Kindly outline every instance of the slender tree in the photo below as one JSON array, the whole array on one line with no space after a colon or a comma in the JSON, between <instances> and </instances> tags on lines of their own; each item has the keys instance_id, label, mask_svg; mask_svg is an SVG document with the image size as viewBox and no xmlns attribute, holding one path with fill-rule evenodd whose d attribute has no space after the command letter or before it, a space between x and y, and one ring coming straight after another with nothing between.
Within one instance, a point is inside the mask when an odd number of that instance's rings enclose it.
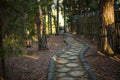
<instances>
[{"instance_id":1,"label":"slender tree","mask_svg":"<svg viewBox=\"0 0 120 80\"><path fill-rule=\"evenodd\" d=\"M64 31L66 34L66 0L63 0L64 13Z\"/></svg>"},{"instance_id":2,"label":"slender tree","mask_svg":"<svg viewBox=\"0 0 120 80\"><path fill-rule=\"evenodd\" d=\"M48 16L48 34L52 34L50 32L50 6L49 4L47 8Z\"/></svg>"},{"instance_id":3,"label":"slender tree","mask_svg":"<svg viewBox=\"0 0 120 80\"><path fill-rule=\"evenodd\" d=\"M42 13L41 7L40 9L40 5L37 5L36 19L37 30L38 42L38 50L44 49L48 49L47 44L46 38L45 35L46 33L44 32L46 32L44 27L43 27L41 23L42 23L41 20L42 14L40 14L40 10ZM34 2L38 3L40 1L37 0Z\"/></svg>"},{"instance_id":4,"label":"slender tree","mask_svg":"<svg viewBox=\"0 0 120 80\"><path fill-rule=\"evenodd\" d=\"M52 10L50 6L50 34L52 34Z\"/></svg>"},{"instance_id":5,"label":"slender tree","mask_svg":"<svg viewBox=\"0 0 120 80\"><path fill-rule=\"evenodd\" d=\"M51 7L53 5L50 4L49 3L47 8L48 14L48 33L51 34L52 34L52 29L51 22L52 24L51 17L52 10Z\"/></svg>"},{"instance_id":6,"label":"slender tree","mask_svg":"<svg viewBox=\"0 0 120 80\"><path fill-rule=\"evenodd\" d=\"M56 31L56 35L59 35L59 0L57 0L57 20Z\"/></svg>"}]
</instances>

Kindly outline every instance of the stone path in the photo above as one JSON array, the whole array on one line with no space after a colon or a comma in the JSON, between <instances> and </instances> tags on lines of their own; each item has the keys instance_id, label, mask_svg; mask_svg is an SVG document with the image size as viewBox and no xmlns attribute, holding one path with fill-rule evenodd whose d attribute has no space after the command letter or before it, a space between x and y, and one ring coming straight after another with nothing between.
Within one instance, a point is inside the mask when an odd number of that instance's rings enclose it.
<instances>
[{"instance_id":1,"label":"stone path","mask_svg":"<svg viewBox=\"0 0 120 80\"><path fill-rule=\"evenodd\" d=\"M54 74L53 80L89 80L88 75L86 71L83 67L82 63L80 59L80 52L84 47L84 45L76 40L72 37L68 36L67 39L67 40L70 44L70 48L69 48L63 52L63 53L58 56L54 56L54 72L53 76Z\"/></svg>"}]
</instances>

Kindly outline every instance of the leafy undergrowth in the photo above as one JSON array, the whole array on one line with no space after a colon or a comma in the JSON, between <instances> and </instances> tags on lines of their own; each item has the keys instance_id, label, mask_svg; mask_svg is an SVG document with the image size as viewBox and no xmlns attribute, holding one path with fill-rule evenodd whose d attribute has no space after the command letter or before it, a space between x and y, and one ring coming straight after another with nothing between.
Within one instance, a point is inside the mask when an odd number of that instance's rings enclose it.
<instances>
[{"instance_id":1,"label":"leafy undergrowth","mask_svg":"<svg viewBox=\"0 0 120 80\"><path fill-rule=\"evenodd\" d=\"M49 50L44 50L38 51L38 48L36 43L32 44L32 47L26 48L26 51L28 51L28 54L23 55L18 57L14 57L6 59L6 72L7 80L47 80L48 71L49 61L52 56L59 50L63 49L66 45L63 41L63 37L61 36L51 36L48 38L48 42Z\"/></svg>"},{"instance_id":2,"label":"leafy undergrowth","mask_svg":"<svg viewBox=\"0 0 120 80\"><path fill-rule=\"evenodd\" d=\"M97 78L97 80L120 80L120 60L119 55L111 56L106 55L102 54L98 54L97 52L97 48L96 41L91 41L87 39L82 37L82 38L79 36L77 37L81 39L82 39L87 43L89 44L89 49L85 55L85 57L87 60L90 66Z\"/></svg>"}]
</instances>

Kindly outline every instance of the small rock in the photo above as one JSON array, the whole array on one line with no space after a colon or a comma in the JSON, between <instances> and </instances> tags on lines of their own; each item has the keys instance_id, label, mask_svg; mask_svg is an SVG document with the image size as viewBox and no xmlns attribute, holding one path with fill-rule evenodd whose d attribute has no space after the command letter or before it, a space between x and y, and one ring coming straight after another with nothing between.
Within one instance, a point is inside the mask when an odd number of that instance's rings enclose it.
<instances>
[{"instance_id":1,"label":"small rock","mask_svg":"<svg viewBox=\"0 0 120 80\"><path fill-rule=\"evenodd\" d=\"M76 80L74 78L70 77L65 77L58 79L59 80Z\"/></svg>"},{"instance_id":2,"label":"small rock","mask_svg":"<svg viewBox=\"0 0 120 80\"><path fill-rule=\"evenodd\" d=\"M64 73L60 73L56 74L56 77L65 77L67 75Z\"/></svg>"},{"instance_id":3,"label":"small rock","mask_svg":"<svg viewBox=\"0 0 120 80\"><path fill-rule=\"evenodd\" d=\"M72 60L74 59L78 59L78 57L76 56L70 56L72 57L68 57L67 59Z\"/></svg>"},{"instance_id":4,"label":"small rock","mask_svg":"<svg viewBox=\"0 0 120 80\"><path fill-rule=\"evenodd\" d=\"M55 70L58 72L68 72L72 69L66 67L62 67L58 69Z\"/></svg>"},{"instance_id":5,"label":"small rock","mask_svg":"<svg viewBox=\"0 0 120 80\"><path fill-rule=\"evenodd\" d=\"M76 63L75 63L69 63L65 65L68 67L76 67L80 65Z\"/></svg>"},{"instance_id":6,"label":"small rock","mask_svg":"<svg viewBox=\"0 0 120 80\"><path fill-rule=\"evenodd\" d=\"M64 58L69 57L69 55L65 54L63 54L59 57Z\"/></svg>"},{"instance_id":7,"label":"small rock","mask_svg":"<svg viewBox=\"0 0 120 80\"><path fill-rule=\"evenodd\" d=\"M86 73L82 71L73 71L69 73L71 74L70 75L74 77L79 77L84 75Z\"/></svg>"},{"instance_id":8,"label":"small rock","mask_svg":"<svg viewBox=\"0 0 120 80\"><path fill-rule=\"evenodd\" d=\"M64 64L69 62L69 61L63 58L61 58L56 61L59 63Z\"/></svg>"}]
</instances>

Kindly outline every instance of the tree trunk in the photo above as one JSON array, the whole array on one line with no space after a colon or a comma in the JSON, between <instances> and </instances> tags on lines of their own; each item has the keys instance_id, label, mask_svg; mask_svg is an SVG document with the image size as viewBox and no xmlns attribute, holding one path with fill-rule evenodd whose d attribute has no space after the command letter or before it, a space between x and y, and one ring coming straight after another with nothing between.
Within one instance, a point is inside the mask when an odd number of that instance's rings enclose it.
<instances>
[{"instance_id":1,"label":"tree trunk","mask_svg":"<svg viewBox=\"0 0 120 80\"><path fill-rule=\"evenodd\" d=\"M38 10L36 14L36 20L37 30L38 44L38 50L47 49L48 49L47 45L46 36L45 38L46 32L45 28L41 25L41 15L43 14L40 14L40 9L38 4ZM36 1L37 3L37 0Z\"/></svg>"},{"instance_id":2,"label":"tree trunk","mask_svg":"<svg viewBox=\"0 0 120 80\"><path fill-rule=\"evenodd\" d=\"M51 17L52 13L52 10L50 10L51 14L50 15L50 32L52 35L52 15Z\"/></svg>"},{"instance_id":3,"label":"tree trunk","mask_svg":"<svg viewBox=\"0 0 120 80\"><path fill-rule=\"evenodd\" d=\"M2 32L3 32L2 30L3 26L3 21L4 17L3 19L4 9L4 1L1 1L0 4L0 65L1 63L0 67L1 65L0 76L0 80L5 80L5 56L4 58L5 54L3 44L3 36Z\"/></svg>"},{"instance_id":4,"label":"tree trunk","mask_svg":"<svg viewBox=\"0 0 120 80\"><path fill-rule=\"evenodd\" d=\"M45 43L43 44L44 48L44 49L48 49L47 41L46 30L46 15L47 14L43 15L43 25L42 38L42 43Z\"/></svg>"},{"instance_id":5,"label":"tree trunk","mask_svg":"<svg viewBox=\"0 0 120 80\"><path fill-rule=\"evenodd\" d=\"M59 0L57 0L57 22L56 31L56 35L59 35Z\"/></svg>"},{"instance_id":6,"label":"tree trunk","mask_svg":"<svg viewBox=\"0 0 120 80\"><path fill-rule=\"evenodd\" d=\"M3 42L2 32L2 28L3 24L2 26L2 20L0 18L0 54L1 66L0 79L1 80L5 80L5 60L4 55L5 55L4 51ZM1 17L1 13L0 15Z\"/></svg>"},{"instance_id":7,"label":"tree trunk","mask_svg":"<svg viewBox=\"0 0 120 80\"><path fill-rule=\"evenodd\" d=\"M66 0L64 0L64 33L66 33Z\"/></svg>"},{"instance_id":8,"label":"tree trunk","mask_svg":"<svg viewBox=\"0 0 120 80\"><path fill-rule=\"evenodd\" d=\"M110 43L110 38L109 37L113 36L112 31L109 30L114 30L115 29L114 20L114 0L100 0L100 4L99 2L100 6L100 21L101 19L100 28L100 35L98 49L102 52L110 54L114 54L114 52L112 48L111 41ZM110 33L112 34L109 34Z\"/></svg>"},{"instance_id":9,"label":"tree trunk","mask_svg":"<svg viewBox=\"0 0 120 80\"><path fill-rule=\"evenodd\" d=\"M48 13L48 34L50 35L51 34L50 31L50 6L48 6L48 11L47 9Z\"/></svg>"},{"instance_id":10,"label":"tree trunk","mask_svg":"<svg viewBox=\"0 0 120 80\"><path fill-rule=\"evenodd\" d=\"M42 46L41 39L42 41L41 37L41 33L40 35L41 30L40 32L40 26L41 22L39 17L39 13L37 13L36 18L37 31L38 43L38 50L42 49Z\"/></svg>"}]
</instances>

